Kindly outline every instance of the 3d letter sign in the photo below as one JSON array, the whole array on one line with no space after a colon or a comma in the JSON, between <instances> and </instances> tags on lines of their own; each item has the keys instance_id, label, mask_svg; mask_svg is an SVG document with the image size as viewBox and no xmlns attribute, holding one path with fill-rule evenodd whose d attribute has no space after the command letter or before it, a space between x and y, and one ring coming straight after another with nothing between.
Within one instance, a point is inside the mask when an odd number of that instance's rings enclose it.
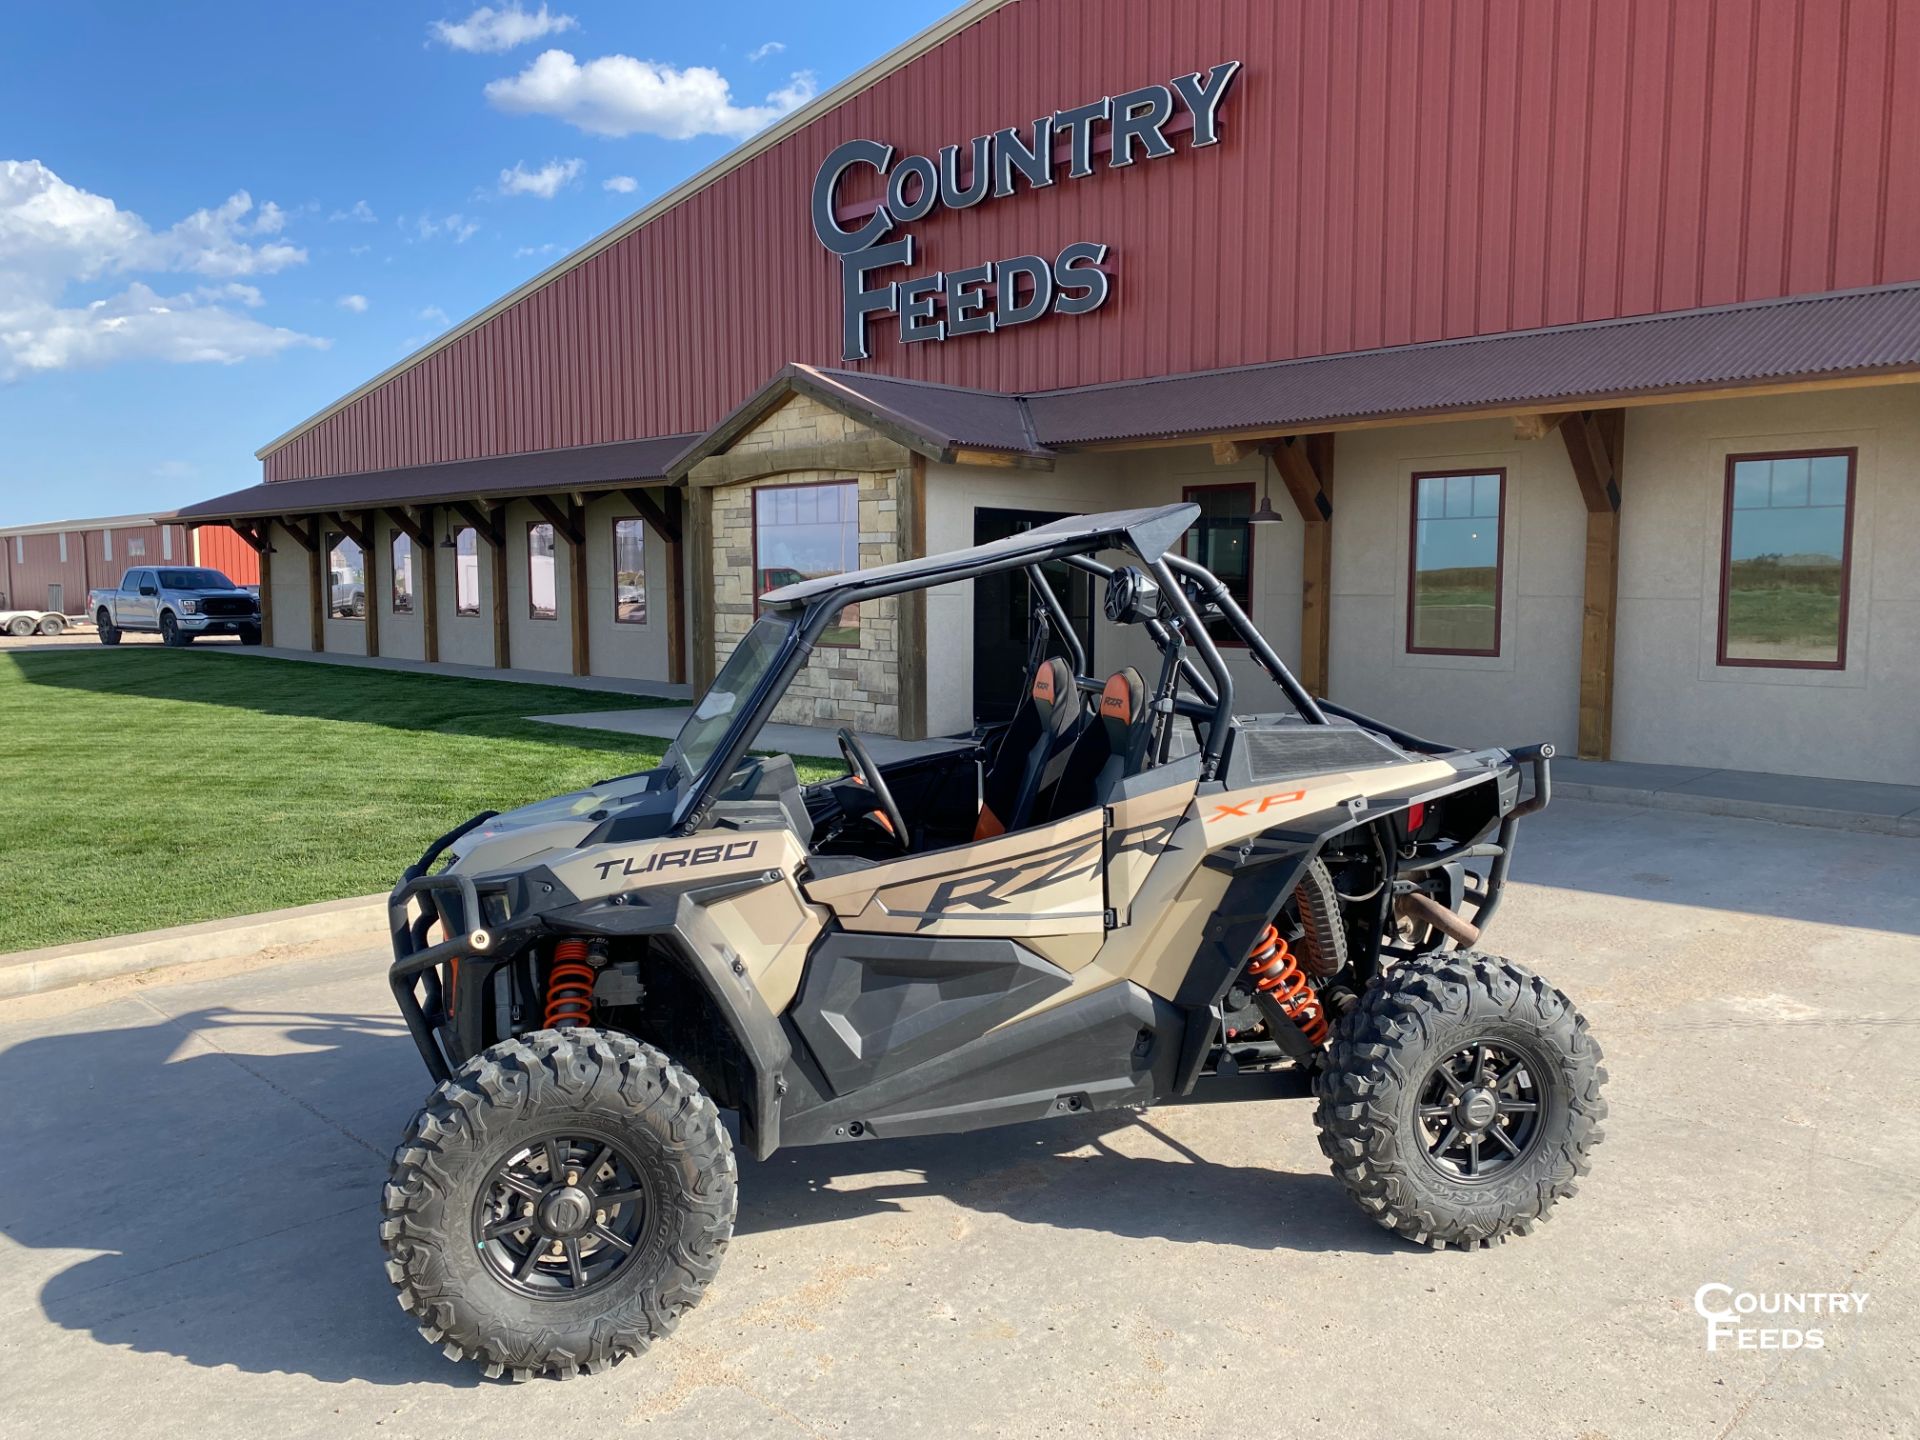
<instances>
[{"instance_id":1,"label":"3d letter sign","mask_svg":"<svg viewBox=\"0 0 1920 1440\"><path fill-rule=\"evenodd\" d=\"M1024 133L1013 126L970 140L964 165L960 145L943 146L937 160L915 154L893 163L893 147L867 138L848 141L829 153L817 174L812 193L812 223L821 244L842 259L842 354L848 361L867 358L867 320L874 315L896 315L902 343L989 333L1051 314L1076 315L1097 310L1110 294L1110 276L1101 268L1108 246L1082 240L1068 245L1053 259L1024 255L911 278L877 282L875 272L914 264L915 244L911 233L888 239L897 227L923 220L940 206L957 211L1013 194L1020 184L1035 190L1053 185L1057 160L1065 162L1067 180L1093 175L1097 136L1108 139L1107 169L1170 156L1176 149L1165 133L1180 108L1191 117L1190 149L1219 143L1221 107L1242 65L1230 60L1212 68L1041 117ZM861 165L875 170L884 180L884 197L855 229L844 226L836 197L842 176Z\"/></svg>"}]
</instances>

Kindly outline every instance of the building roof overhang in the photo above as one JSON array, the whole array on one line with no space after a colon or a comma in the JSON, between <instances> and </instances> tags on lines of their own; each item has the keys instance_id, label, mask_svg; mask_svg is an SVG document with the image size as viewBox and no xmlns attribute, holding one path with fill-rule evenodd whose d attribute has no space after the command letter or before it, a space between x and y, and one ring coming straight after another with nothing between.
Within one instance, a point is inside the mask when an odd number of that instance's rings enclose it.
<instances>
[{"instance_id":1,"label":"building roof overhang","mask_svg":"<svg viewBox=\"0 0 1920 1440\"><path fill-rule=\"evenodd\" d=\"M441 464L264 483L182 508L176 518L188 524L271 516L360 510L390 506L439 504L463 500L490 500L568 491L592 493L665 483L668 463L697 436L680 435L614 444L587 446Z\"/></svg>"}]
</instances>

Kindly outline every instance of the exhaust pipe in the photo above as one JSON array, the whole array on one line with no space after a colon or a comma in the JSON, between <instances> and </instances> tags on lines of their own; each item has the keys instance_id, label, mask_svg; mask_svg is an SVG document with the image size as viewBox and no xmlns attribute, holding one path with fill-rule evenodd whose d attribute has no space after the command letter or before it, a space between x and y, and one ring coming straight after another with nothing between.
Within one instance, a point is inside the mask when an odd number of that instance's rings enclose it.
<instances>
[{"instance_id":1,"label":"exhaust pipe","mask_svg":"<svg viewBox=\"0 0 1920 1440\"><path fill-rule=\"evenodd\" d=\"M1482 932L1480 928L1424 893L1410 892L1398 897L1395 903L1396 912L1404 918L1423 923L1441 932L1462 946L1471 947L1479 941Z\"/></svg>"}]
</instances>

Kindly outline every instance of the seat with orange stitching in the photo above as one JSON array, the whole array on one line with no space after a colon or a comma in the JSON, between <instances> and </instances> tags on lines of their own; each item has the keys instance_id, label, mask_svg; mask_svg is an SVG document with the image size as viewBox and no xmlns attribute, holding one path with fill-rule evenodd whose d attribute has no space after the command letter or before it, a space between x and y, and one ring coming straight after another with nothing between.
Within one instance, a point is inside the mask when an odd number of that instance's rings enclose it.
<instances>
[{"instance_id":1,"label":"seat with orange stitching","mask_svg":"<svg viewBox=\"0 0 1920 1440\"><path fill-rule=\"evenodd\" d=\"M1036 818L1042 797L1057 783L1076 738L1083 728L1084 712L1072 671L1067 662L1055 656L1042 662L983 779L983 801L974 836L977 841L1020 828Z\"/></svg>"},{"instance_id":2,"label":"seat with orange stitching","mask_svg":"<svg viewBox=\"0 0 1920 1440\"><path fill-rule=\"evenodd\" d=\"M1052 798L1047 818L1060 818L1107 802L1120 781L1142 771L1151 735L1151 712L1140 672L1129 666L1114 673L1106 682L1099 699L1097 723L1089 724L1075 743L1064 772Z\"/></svg>"}]
</instances>

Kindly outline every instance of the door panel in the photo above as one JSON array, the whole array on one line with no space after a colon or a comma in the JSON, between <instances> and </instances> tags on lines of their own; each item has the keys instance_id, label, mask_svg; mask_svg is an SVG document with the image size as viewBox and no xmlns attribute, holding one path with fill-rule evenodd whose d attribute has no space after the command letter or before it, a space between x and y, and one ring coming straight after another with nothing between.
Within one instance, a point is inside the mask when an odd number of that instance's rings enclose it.
<instances>
[{"instance_id":1,"label":"door panel","mask_svg":"<svg viewBox=\"0 0 1920 1440\"><path fill-rule=\"evenodd\" d=\"M808 898L832 906L843 929L858 932L909 935L1025 938L1104 933L1106 909L1103 878L1104 812L1097 808L1055 822L924 855L914 855L807 883Z\"/></svg>"}]
</instances>

